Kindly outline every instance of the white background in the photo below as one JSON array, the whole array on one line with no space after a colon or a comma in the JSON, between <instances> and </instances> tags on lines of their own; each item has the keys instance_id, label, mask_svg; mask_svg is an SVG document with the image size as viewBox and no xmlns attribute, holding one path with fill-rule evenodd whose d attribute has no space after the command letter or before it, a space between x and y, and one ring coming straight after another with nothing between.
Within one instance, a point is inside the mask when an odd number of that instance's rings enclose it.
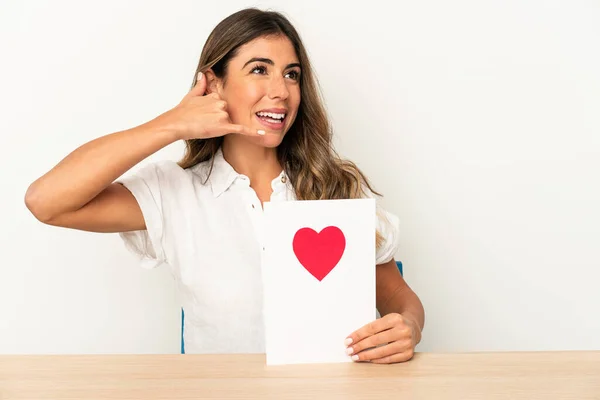
<instances>
[{"instance_id":1,"label":"white background","mask_svg":"<svg viewBox=\"0 0 600 400\"><path fill-rule=\"evenodd\" d=\"M176 105L189 89L204 40L218 21L240 8L257 4L285 12L300 31L314 63L335 129L337 150L358 163L385 196L381 204L401 218L402 246L396 257L404 262L406 279L423 301L428 316L420 351L459 351L600 349L600 45L600 5L595 1L370 1L353 7L341 2L307 1L247 2L153 1L1 1L0 5L0 107L0 170L2 174L0 297L0 353L175 353L179 351L179 310L173 282L167 270L142 271L116 235L96 234L44 226L28 213L22 200L29 184L79 145L102 135L138 125ZM143 162L181 157L183 145L178 142Z\"/></svg>"}]
</instances>

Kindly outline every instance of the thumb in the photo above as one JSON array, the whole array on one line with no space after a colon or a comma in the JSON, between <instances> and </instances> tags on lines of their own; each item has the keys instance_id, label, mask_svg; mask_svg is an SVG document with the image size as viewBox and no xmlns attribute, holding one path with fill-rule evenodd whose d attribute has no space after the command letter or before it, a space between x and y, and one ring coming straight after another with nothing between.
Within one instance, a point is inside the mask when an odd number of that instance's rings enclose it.
<instances>
[{"instance_id":1,"label":"thumb","mask_svg":"<svg viewBox=\"0 0 600 400\"><path fill-rule=\"evenodd\" d=\"M202 72L198 72L197 81L195 86L190 90L189 94L190 98L192 96L201 96L205 94L207 84L206 83L206 78L205 78L203 73Z\"/></svg>"}]
</instances>

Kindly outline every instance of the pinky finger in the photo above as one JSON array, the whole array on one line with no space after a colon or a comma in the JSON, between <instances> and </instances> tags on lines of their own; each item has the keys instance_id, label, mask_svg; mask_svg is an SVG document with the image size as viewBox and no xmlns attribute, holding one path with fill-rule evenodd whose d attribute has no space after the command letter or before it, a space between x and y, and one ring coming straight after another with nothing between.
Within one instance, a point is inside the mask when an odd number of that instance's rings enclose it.
<instances>
[{"instance_id":1,"label":"pinky finger","mask_svg":"<svg viewBox=\"0 0 600 400\"><path fill-rule=\"evenodd\" d=\"M415 351L409 350L404 352L395 354L381 358L372 360L369 362L376 364L386 364L399 363L408 361L413 358Z\"/></svg>"}]
</instances>

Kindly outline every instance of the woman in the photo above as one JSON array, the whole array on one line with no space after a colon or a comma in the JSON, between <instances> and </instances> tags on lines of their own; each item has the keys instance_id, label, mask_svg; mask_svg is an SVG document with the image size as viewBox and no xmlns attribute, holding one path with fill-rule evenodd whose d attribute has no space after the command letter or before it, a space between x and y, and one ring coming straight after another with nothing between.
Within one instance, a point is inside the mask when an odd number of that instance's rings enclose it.
<instances>
[{"instance_id":1,"label":"woman","mask_svg":"<svg viewBox=\"0 0 600 400\"><path fill-rule=\"evenodd\" d=\"M297 32L287 19L279 13L247 9L233 14L217 25L205 43L190 91L176 107L139 126L100 137L78 148L30 186L26 195L26 205L40 221L51 225L96 232L119 232L128 248L140 256L145 266L150 268L165 264L174 275L186 315L185 344L187 353L264 353L260 261L260 225L263 201L359 198L375 194L366 178L353 163L339 159L333 150L330 128L305 49ZM397 219L380 208L378 214L376 276L377 307L382 317L350 334L345 340L348 354L356 361L391 363L409 360L420 337L424 322L424 312L418 297L407 285L397 270L393 255L397 248ZM145 166L133 176L119 179L126 172L153 153L178 140L186 141L186 154L179 163L164 161Z\"/></svg>"}]
</instances>

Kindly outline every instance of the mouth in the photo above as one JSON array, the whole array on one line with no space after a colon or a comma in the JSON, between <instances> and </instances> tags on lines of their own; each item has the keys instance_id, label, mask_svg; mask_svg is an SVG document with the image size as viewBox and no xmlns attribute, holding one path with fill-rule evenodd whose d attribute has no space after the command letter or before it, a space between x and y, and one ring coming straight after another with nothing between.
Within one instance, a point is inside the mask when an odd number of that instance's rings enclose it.
<instances>
[{"instance_id":1,"label":"mouth","mask_svg":"<svg viewBox=\"0 0 600 400\"><path fill-rule=\"evenodd\" d=\"M273 130L278 130L284 128L284 123L287 117L287 111L283 110L278 110L274 111L270 110L268 111L260 111L256 113L256 117L261 124L266 127Z\"/></svg>"}]
</instances>

